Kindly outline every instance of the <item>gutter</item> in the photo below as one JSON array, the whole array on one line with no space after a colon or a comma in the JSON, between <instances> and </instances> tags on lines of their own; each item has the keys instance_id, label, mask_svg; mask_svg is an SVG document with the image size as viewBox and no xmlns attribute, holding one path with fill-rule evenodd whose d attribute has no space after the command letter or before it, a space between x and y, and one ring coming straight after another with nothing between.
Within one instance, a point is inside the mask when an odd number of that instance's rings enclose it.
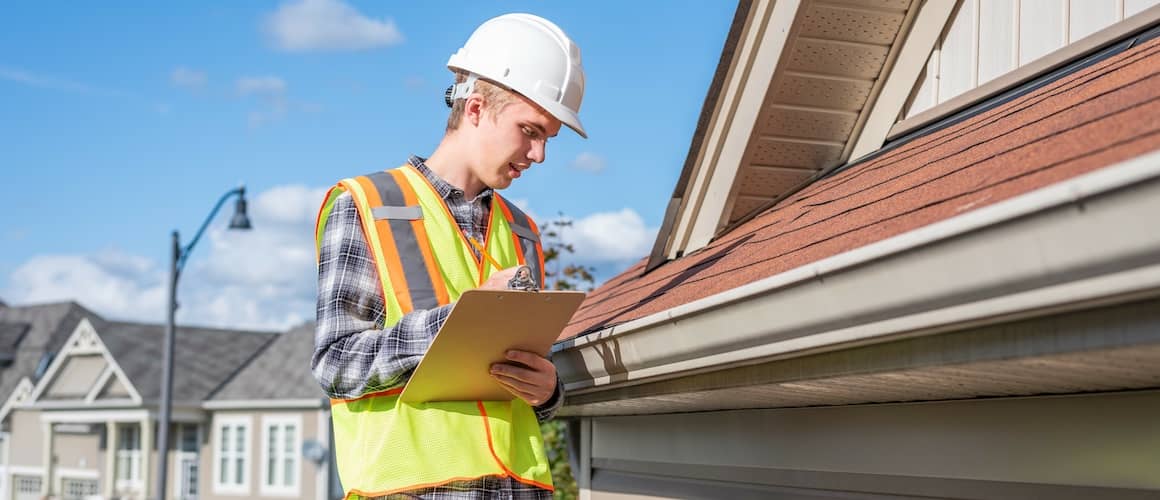
<instances>
[{"instance_id":1,"label":"gutter","mask_svg":"<svg viewBox=\"0 0 1160 500\"><path fill-rule=\"evenodd\" d=\"M554 345L553 359L567 390L578 394L695 374L714 370L919 335L927 335L969 325L984 324L1160 294L1160 232L1145 230L1155 224L1150 214L1160 214L1160 150L1145 155L709 297Z\"/></svg>"}]
</instances>

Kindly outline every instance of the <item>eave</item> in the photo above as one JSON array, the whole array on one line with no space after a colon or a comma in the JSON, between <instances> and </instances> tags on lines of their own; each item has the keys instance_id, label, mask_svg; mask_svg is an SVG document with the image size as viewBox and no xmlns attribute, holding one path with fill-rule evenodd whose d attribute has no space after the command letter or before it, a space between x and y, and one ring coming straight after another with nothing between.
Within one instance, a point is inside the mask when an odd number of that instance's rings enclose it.
<instances>
[{"instance_id":1,"label":"eave","mask_svg":"<svg viewBox=\"0 0 1160 500\"><path fill-rule=\"evenodd\" d=\"M1022 395L1157 387L1160 382L1160 308L1137 306L1160 295L1160 233L1142 229L1153 226L1152 214L1160 213L1160 152L1153 152L1115 165L653 315L557 344L553 358L569 393L565 415L618 414L939 399L999 395ZM1026 339L994 332L995 327L1085 311L1152 326L1116 336L1051 330L1050 323L1030 327ZM822 372L801 368L821 355L832 357ZM926 358L947 360L944 364L912 364L918 346ZM1058 384L1060 362L1072 367L1067 385ZM978 375L1006 371L1017 374L1017 381ZM962 370L956 383L935 383L948 377L947 370ZM991 335L993 342L961 342ZM1126 310L1097 312L1121 303ZM911 383L882 383L908 377ZM794 388L808 380L813 388Z\"/></svg>"}]
</instances>

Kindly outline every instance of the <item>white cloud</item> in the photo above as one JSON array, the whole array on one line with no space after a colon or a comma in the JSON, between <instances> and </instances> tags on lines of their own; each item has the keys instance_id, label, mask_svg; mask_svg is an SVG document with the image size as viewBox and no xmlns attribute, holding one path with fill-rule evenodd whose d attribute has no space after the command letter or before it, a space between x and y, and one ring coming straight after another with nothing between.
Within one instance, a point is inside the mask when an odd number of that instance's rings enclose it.
<instances>
[{"instance_id":1,"label":"white cloud","mask_svg":"<svg viewBox=\"0 0 1160 500\"><path fill-rule=\"evenodd\" d=\"M250 96L260 99L260 109L251 111L248 115L248 123L251 128L257 128L285 117L288 109L286 94L288 86L283 79L275 76L252 76L239 78L236 83L237 93L243 96Z\"/></svg>"},{"instance_id":2,"label":"white cloud","mask_svg":"<svg viewBox=\"0 0 1160 500\"><path fill-rule=\"evenodd\" d=\"M238 93L244 96L249 95L278 96L284 94L287 88L286 82L281 78L274 76L255 76L253 77L243 77L238 79L236 85Z\"/></svg>"},{"instance_id":3,"label":"white cloud","mask_svg":"<svg viewBox=\"0 0 1160 500\"><path fill-rule=\"evenodd\" d=\"M327 189L297 185L276 186L250 197L249 204L252 231L231 231L226 228L233 204L226 204L194 251L180 277L178 322L185 324L258 329L283 329L313 318L316 298L316 273L313 231L317 209ZM8 304L38 303L75 300L108 318L157 323L164 322L169 263L113 249L93 255L44 255L27 260L14 269L8 278L9 288L0 292ZM575 252L564 261L595 266L601 276L618 272L627 264L645 256L650 249L657 230L647 226L636 212L627 208L618 211L598 213L573 220L573 225L562 230L561 240L574 246ZM182 233L184 245L193 234ZM520 206L526 206L525 200L514 200ZM540 225L546 229L549 223L545 218Z\"/></svg>"},{"instance_id":4,"label":"white cloud","mask_svg":"<svg viewBox=\"0 0 1160 500\"><path fill-rule=\"evenodd\" d=\"M37 88L82 94L112 97L131 97L128 93L116 90L102 89L87 84L34 73L17 68L0 66L0 79L14 82Z\"/></svg>"},{"instance_id":5,"label":"white cloud","mask_svg":"<svg viewBox=\"0 0 1160 500\"><path fill-rule=\"evenodd\" d=\"M593 264L633 261L646 255L650 251L658 228L647 227L642 218L633 209L625 208L619 211L595 213L579 219L572 220L572 225L561 230L561 238L563 242L572 244L575 250L574 257L579 262Z\"/></svg>"},{"instance_id":6,"label":"white cloud","mask_svg":"<svg viewBox=\"0 0 1160 500\"><path fill-rule=\"evenodd\" d=\"M581 152L571 165L572 168L583 171L594 173L598 173L604 170L606 166L606 162L603 157L589 152Z\"/></svg>"},{"instance_id":7,"label":"white cloud","mask_svg":"<svg viewBox=\"0 0 1160 500\"><path fill-rule=\"evenodd\" d=\"M208 80L207 76L205 72L192 69L185 67L177 67L171 73L170 79L172 84L176 86L192 89L199 89L205 86Z\"/></svg>"},{"instance_id":8,"label":"white cloud","mask_svg":"<svg viewBox=\"0 0 1160 500\"><path fill-rule=\"evenodd\" d=\"M33 257L15 269L8 281L16 287L3 295L13 303L37 303L74 300L112 318L132 318L155 322L163 321L166 291L164 271L155 263L144 258L115 251L108 251L95 256L51 255Z\"/></svg>"},{"instance_id":9,"label":"white cloud","mask_svg":"<svg viewBox=\"0 0 1160 500\"><path fill-rule=\"evenodd\" d=\"M392 19L379 20L367 17L340 0L299 0L283 4L264 20L264 29L273 46L286 51L357 50L393 45L403 42L403 37Z\"/></svg>"},{"instance_id":10,"label":"white cloud","mask_svg":"<svg viewBox=\"0 0 1160 500\"><path fill-rule=\"evenodd\" d=\"M226 229L232 203L222 210L195 249L180 278L178 297L180 305L177 318L180 323L256 329L283 329L313 318L316 292L316 275L313 231L314 219L325 189L314 189L303 186L278 186L250 198L249 213L254 228L249 231L231 231ZM39 256L28 260L13 271L8 282L13 285L1 295L11 304L75 300L108 318L158 323L164 321L169 262L160 263L148 258L117 251L107 251L96 255ZM183 245L193 234L183 234Z\"/></svg>"}]
</instances>

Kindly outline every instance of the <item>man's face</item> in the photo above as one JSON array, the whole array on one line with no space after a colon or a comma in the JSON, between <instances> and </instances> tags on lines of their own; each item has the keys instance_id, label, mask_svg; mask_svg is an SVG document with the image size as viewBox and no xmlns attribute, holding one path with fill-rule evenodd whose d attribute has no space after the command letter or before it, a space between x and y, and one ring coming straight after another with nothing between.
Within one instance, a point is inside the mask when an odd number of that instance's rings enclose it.
<instances>
[{"instance_id":1,"label":"man's face","mask_svg":"<svg viewBox=\"0 0 1160 500\"><path fill-rule=\"evenodd\" d=\"M512 102L500 109L498 115L491 109L483 110L479 123L477 141L479 156L473 172L477 178L491 189L504 189L535 163L544 162L547 139L557 135L561 127L561 122L550 115L526 98L516 95Z\"/></svg>"}]
</instances>

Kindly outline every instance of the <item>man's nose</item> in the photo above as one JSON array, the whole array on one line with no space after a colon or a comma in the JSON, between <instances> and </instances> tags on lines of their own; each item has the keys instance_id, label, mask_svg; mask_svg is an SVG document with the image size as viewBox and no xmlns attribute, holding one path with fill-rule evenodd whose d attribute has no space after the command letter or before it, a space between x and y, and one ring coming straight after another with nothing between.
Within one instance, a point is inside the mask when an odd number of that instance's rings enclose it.
<instances>
[{"instance_id":1,"label":"man's nose","mask_svg":"<svg viewBox=\"0 0 1160 500\"><path fill-rule=\"evenodd\" d=\"M545 142L539 141L532 141L528 154L528 159L535 163L542 163L546 157L546 146Z\"/></svg>"}]
</instances>

